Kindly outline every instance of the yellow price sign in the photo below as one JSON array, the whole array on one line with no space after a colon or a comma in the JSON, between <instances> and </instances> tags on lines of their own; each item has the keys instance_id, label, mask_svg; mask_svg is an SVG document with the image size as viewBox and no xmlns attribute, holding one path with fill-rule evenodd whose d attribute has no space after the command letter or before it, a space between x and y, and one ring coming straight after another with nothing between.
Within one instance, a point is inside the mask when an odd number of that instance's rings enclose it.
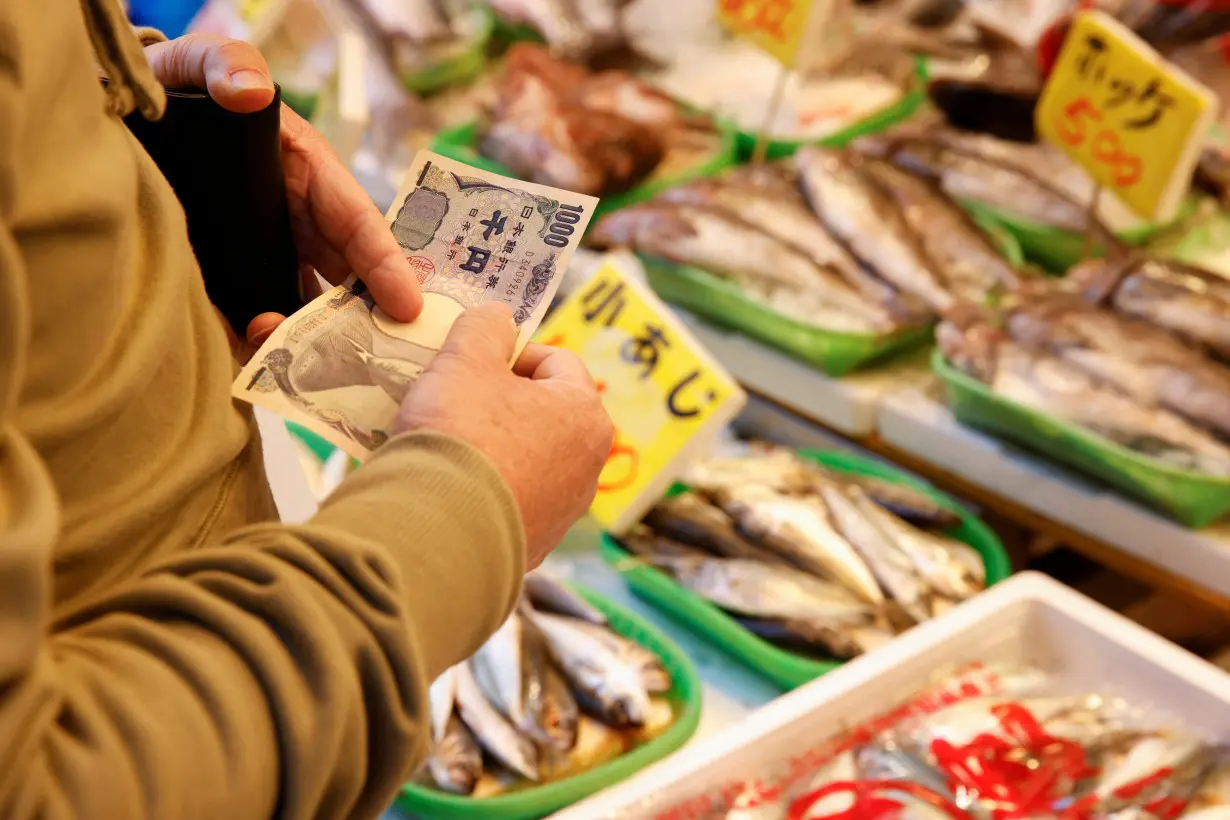
<instances>
[{"instance_id":1,"label":"yellow price sign","mask_svg":"<svg viewBox=\"0 0 1230 820\"><path fill-rule=\"evenodd\" d=\"M1102 12L1088 11L1077 13L1034 113L1037 132L1085 168L1097 182L1110 190L1143 218L1165 222L1174 217L1189 187L1191 175L1216 116L1217 99L1211 91L1167 61L1125 26Z\"/></svg>"},{"instance_id":2,"label":"yellow price sign","mask_svg":"<svg viewBox=\"0 0 1230 820\"><path fill-rule=\"evenodd\" d=\"M748 39L770 54L788 68L808 68L821 66L835 59L850 48L853 41L853 20L847 0L717 0L717 20L732 33Z\"/></svg>"},{"instance_id":3,"label":"yellow price sign","mask_svg":"<svg viewBox=\"0 0 1230 820\"><path fill-rule=\"evenodd\" d=\"M591 513L605 529L618 534L635 524L686 467L690 458L701 456L721 427L730 421L746 403L746 394L670 311L647 287L608 262L593 278L550 314L535 336L539 342L572 350L583 359L596 381L617 434L601 476Z\"/></svg>"}]
</instances>

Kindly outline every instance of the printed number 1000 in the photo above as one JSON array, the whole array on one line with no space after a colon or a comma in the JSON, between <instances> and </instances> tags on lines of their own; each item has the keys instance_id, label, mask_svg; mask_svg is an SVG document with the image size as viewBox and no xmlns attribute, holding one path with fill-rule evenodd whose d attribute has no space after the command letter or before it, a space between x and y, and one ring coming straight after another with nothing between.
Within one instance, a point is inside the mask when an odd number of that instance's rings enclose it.
<instances>
[{"instance_id":1,"label":"printed number 1000","mask_svg":"<svg viewBox=\"0 0 1230 820\"><path fill-rule=\"evenodd\" d=\"M543 239L544 243L550 246L561 248L567 247L569 243L569 238L575 231L575 226L580 220L580 216L584 210L583 206L566 205L561 203L558 210L554 213L551 222L548 227L548 233Z\"/></svg>"}]
</instances>

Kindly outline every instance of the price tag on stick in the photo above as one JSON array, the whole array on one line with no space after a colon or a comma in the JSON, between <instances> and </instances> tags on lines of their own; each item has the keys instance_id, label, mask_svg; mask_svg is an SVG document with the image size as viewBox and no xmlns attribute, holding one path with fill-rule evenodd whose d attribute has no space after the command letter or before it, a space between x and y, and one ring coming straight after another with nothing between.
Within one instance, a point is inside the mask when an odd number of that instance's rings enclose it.
<instances>
[{"instance_id":1,"label":"price tag on stick","mask_svg":"<svg viewBox=\"0 0 1230 820\"><path fill-rule=\"evenodd\" d=\"M804 72L828 67L846 56L853 50L855 42L852 11L848 0L717 0L717 20L733 34L747 39L774 57L786 67Z\"/></svg>"},{"instance_id":2,"label":"price tag on stick","mask_svg":"<svg viewBox=\"0 0 1230 820\"><path fill-rule=\"evenodd\" d=\"M591 513L605 529L618 534L633 526L664 493L692 459L704 456L717 434L746 404L746 394L648 287L633 277L625 277L616 265L608 262L590 281L576 291L548 317L535 336L538 341L572 350L583 359L599 386L607 410L616 426L616 438L600 478Z\"/></svg>"},{"instance_id":3,"label":"price tag on stick","mask_svg":"<svg viewBox=\"0 0 1230 820\"><path fill-rule=\"evenodd\" d=\"M1098 184L1113 193L1142 217L1159 223L1173 219L1189 188L1191 175L1217 114L1216 95L1163 58L1126 27L1102 12L1084 11L1076 14L1034 114L1038 133L1084 167Z\"/></svg>"}]
</instances>

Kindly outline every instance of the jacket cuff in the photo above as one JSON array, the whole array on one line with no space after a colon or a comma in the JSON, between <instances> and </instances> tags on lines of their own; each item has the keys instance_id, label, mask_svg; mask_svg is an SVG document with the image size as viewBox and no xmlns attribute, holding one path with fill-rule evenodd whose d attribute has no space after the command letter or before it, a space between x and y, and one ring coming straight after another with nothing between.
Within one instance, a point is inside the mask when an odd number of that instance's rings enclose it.
<instances>
[{"instance_id":1,"label":"jacket cuff","mask_svg":"<svg viewBox=\"0 0 1230 820\"><path fill-rule=\"evenodd\" d=\"M516 603L525 569L525 532L513 493L490 461L479 450L458 439L432 432L415 432L393 438L341 484L323 505L311 523L335 527L382 545L401 570L406 596L406 610L419 639L430 678L474 653L506 619Z\"/></svg>"}]
</instances>

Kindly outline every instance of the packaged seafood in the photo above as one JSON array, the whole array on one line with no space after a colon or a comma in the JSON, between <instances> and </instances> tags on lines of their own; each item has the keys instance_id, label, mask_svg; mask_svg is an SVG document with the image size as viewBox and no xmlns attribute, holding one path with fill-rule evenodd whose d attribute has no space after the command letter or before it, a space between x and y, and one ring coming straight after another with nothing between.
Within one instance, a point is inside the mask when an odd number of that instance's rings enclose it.
<instances>
[{"instance_id":1,"label":"packaged seafood","mask_svg":"<svg viewBox=\"0 0 1230 820\"><path fill-rule=\"evenodd\" d=\"M431 686L432 750L421 771L402 790L398 804L413 815L436 818L499 817L515 819L542 816L617 781L678 748L695 730L700 718L700 682L690 662L668 638L632 614L591 592L561 584L538 570L528 577L524 596L509 620L475 655L439 677Z\"/></svg>"},{"instance_id":2,"label":"packaged seafood","mask_svg":"<svg viewBox=\"0 0 1230 820\"><path fill-rule=\"evenodd\" d=\"M617 541L607 536L601 552L635 593L687 624L783 688L793 688L893 639L894 635L936 615L1003 578L1011 571L1005 552L988 528L951 500L889 468L849 454L823 451L792 451L753 443L742 455L698 462L671 496L664 500L638 526Z\"/></svg>"},{"instance_id":3,"label":"packaged seafood","mask_svg":"<svg viewBox=\"0 0 1230 820\"><path fill-rule=\"evenodd\" d=\"M1225 743L1230 734L1230 676L1045 576L1025 572L913 631L910 636L775 701L726 732L558 815L559 820L663 820L686 817L769 820L828 817L994 818L999 817L1158 818L1224 810Z\"/></svg>"}]
</instances>

